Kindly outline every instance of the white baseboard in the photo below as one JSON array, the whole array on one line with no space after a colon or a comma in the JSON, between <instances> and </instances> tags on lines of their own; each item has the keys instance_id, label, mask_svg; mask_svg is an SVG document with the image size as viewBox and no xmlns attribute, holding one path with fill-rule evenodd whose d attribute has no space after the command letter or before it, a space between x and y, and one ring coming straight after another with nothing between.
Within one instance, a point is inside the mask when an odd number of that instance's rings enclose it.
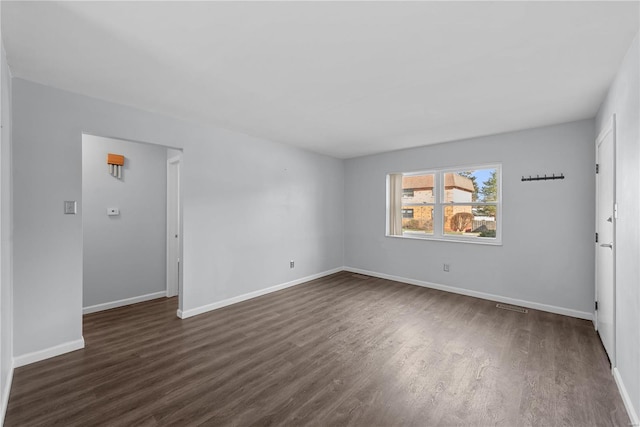
<instances>
[{"instance_id":1,"label":"white baseboard","mask_svg":"<svg viewBox=\"0 0 640 427\"><path fill-rule=\"evenodd\" d=\"M593 320L593 314L588 312L584 312L566 308L511 298L497 295L450 286L437 284L429 282L380 273L351 267L344 267L345 271L357 273L395 281L444 291L483 299L520 306L543 311L589 320Z\"/></svg>"},{"instance_id":2,"label":"white baseboard","mask_svg":"<svg viewBox=\"0 0 640 427\"><path fill-rule=\"evenodd\" d=\"M20 356L14 357L13 362L15 368L23 366L60 355L81 349L85 347L84 338L79 338L81 339L69 342L45 349L26 354Z\"/></svg>"},{"instance_id":3,"label":"white baseboard","mask_svg":"<svg viewBox=\"0 0 640 427\"><path fill-rule=\"evenodd\" d=\"M186 310L177 310L177 317L184 319L191 317L227 306L254 298L274 292L294 286L332 274L345 270L342 266L334 269L329 270L284 283L260 290L241 295L217 302Z\"/></svg>"},{"instance_id":4,"label":"white baseboard","mask_svg":"<svg viewBox=\"0 0 640 427\"><path fill-rule=\"evenodd\" d=\"M640 418L633 405L633 403L628 393L618 369L617 367L612 369L612 373L626 409L630 419L632 426L640 426Z\"/></svg>"},{"instance_id":5,"label":"white baseboard","mask_svg":"<svg viewBox=\"0 0 640 427\"><path fill-rule=\"evenodd\" d=\"M106 303L104 303L86 307L83 308L83 314L87 314L110 309L129 305L142 302L147 301L154 299L166 297L166 290L162 291L129 298Z\"/></svg>"},{"instance_id":6,"label":"white baseboard","mask_svg":"<svg viewBox=\"0 0 640 427\"><path fill-rule=\"evenodd\" d=\"M12 362L7 378L7 381L4 388L2 396L2 401L0 411L0 426L4 425L4 421L8 405L11 388L13 378L14 368L14 363Z\"/></svg>"}]
</instances>

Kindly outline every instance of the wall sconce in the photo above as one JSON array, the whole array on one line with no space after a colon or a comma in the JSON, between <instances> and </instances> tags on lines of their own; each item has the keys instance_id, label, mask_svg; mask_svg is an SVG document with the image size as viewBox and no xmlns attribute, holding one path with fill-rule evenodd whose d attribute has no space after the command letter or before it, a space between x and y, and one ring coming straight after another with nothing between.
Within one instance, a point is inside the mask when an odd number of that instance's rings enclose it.
<instances>
[{"instance_id":1,"label":"wall sconce","mask_svg":"<svg viewBox=\"0 0 640 427\"><path fill-rule=\"evenodd\" d=\"M108 153L107 158L107 162L110 174L116 178L121 179L122 173L122 167L124 164L124 156L116 154Z\"/></svg>"}]
</instances>

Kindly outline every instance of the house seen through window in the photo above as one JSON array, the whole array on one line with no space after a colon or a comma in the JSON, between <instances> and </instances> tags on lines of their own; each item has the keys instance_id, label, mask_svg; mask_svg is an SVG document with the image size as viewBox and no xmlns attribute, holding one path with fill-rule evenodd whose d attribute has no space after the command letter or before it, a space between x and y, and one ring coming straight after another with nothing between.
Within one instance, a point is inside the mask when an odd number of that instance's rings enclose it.
<instances>
[{"instance_id":1,"label":"house seen through window","mask_svg":"<svg viewBox=\"0 0 640 427\"><path fill-rule=\"evenodd\" d=\"M388 234L396 236L432 238L445 240L482 241L489 243L500 243L500 165L493 165L453 170L444 170L396 174L389 174L389 190Z\"/></svg>"}]
</instances>

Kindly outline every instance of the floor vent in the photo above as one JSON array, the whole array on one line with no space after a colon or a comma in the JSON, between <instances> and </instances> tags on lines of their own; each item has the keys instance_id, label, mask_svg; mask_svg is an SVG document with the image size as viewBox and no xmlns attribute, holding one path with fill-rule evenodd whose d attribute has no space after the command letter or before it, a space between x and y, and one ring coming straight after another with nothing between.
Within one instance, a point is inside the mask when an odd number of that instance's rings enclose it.
<instances>
[{"instance_id":1,"label":"floor vent","mask_svg":"<svg viewBox=\"0 0 640 427\"><path fill-rule=\"evenodd\" d=\"M496 307L501 309L513 311L523 313L528 313L528 310L524 308L516 306L505 304L499 303L495 305L497 306Z\"/></svg>"},{"instance_id":2,"label":"floor vent","mask_svg":"<svg viewBox=\"0 0 640 427\"><path fill-rule=\"evenodd\" d=\"M355 273L357 274L352 274L352 277L360 279L369 279L372 277L364 275Z\"/></svg>"}]
</instances>

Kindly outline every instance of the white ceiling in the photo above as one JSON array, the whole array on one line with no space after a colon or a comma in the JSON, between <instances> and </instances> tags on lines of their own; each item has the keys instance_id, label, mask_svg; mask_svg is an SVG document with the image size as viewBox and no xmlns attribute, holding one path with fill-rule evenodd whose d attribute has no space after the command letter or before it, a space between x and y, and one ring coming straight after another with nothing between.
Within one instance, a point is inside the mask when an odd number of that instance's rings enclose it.
<instances>
[{"instance_id":1,"label":"white ceiling","mask_svg":"<svg viewBox=\"0 0 640 427\"><path fill-rule=\"evenodd\" d=\"M125 2L2 2L2 27L8 60L14 76L63 89L188 120L208 123L343 158L593 117L638 28L639 14L638 2Z\"/></svg>"}]
</instances>

